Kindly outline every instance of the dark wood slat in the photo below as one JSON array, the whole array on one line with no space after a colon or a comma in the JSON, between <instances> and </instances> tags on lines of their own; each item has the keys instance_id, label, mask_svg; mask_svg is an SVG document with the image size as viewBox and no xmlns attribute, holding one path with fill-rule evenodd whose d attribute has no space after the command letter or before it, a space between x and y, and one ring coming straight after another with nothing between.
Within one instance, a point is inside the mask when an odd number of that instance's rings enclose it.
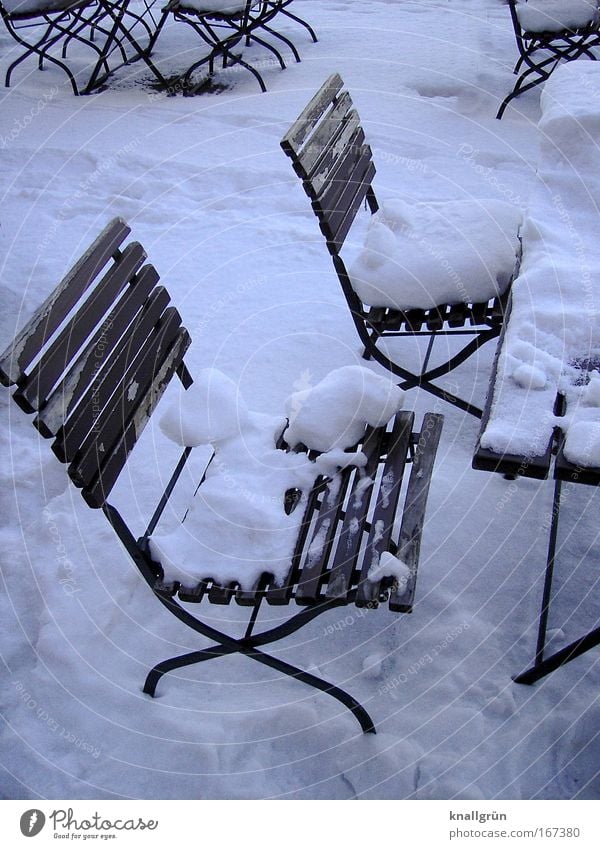
<instances>
[{"instance_id":1,"label":"dark wood slat","mask_svg":"<svg viewBox=\"0 0 600 849\"><path fill-rule=\"evenodd\" d=\"M273 581L267 585L266 598L268 603L274 605L288 604L292 597L300 575L302 557L310 529L316 512L319 508L323 494L324 478L320 475L316 480L308 498L307 504L296 541L294 553L290 565L290 570L282 586L276 586Z\"/></svg>"},{"instance_id":2,"label":"dark wood slat","mask_svg":"<svg viewBox=\"0 0 600 849\"><path fill-rule=\"evenodd\" d=\"M181 601L192 603L200 603L205 595L207 588L207 581L201 581L193 587L180 587L178 594Z\"/></svg>"},{"instance_id":3,"label":"dark wood slat","mask_svg":"<svg viewBox=\"0 0 600 849\"><path fill-rule=\"evenodd\" d=\"M407 329L411 331L418 332L421 328L425 320L425 310L415 308L404 312L405 321Z\"/></svg>"},{"instance_id":4,"label":"dark wood slat","mask_svg":"<svg viewBox=\"0 0 600 849\"><path fill-rule=\"evenodd\" d=\"M169 295L165 288L160 286L155 289L127 332L115 349L111 359L83 395L80 403L62 429L57 432L57 438L51 447L60 462L71 462L88 434L97 420L102 409L112 396L124 374L134 361L142 348L152 330L169 304Z\"/></svg>"},{"instance_id":5,"label":"dark wood slat","mask_svg":"<svg viewBox=\"0 0 600 849\"><path fill-rule=\"evenodd\" d=\"M147 265L132 279L130 288L98 329L94 337L71 367L68 373L52 394L33 423L45 438L55 435L72 412L80 398L96 378L103 364L111 354L127 327L132 323L158 281L159 277L153 266Z\"/></svg>"},{"instance_id":6,"label":"dark wood slat","mask_svg":"<svg viewBox=\"0 0 600 849\"><path fill-rule=\"evenodd\" d=\"M345 181L336 185L340 190L336 198L331 205L323 206L318 201L314 202L315 210L326 227L330 238L334 238L342 223L346 218L356 196L367 179L367 175L372 164L368 157L364 157L356 162L354 169Z\"/></svg>"},{"instance_id":7,"label":"dark wood slat","mask_svg":"<svg viewBox=\"0 0 600 849\"><path fill-rule=\"evenodd\" d=\"M313 603L318 599L324 578L324 574L335 537L345 497L351 476L355 473L353 469L348 468L342 471L339 476L339 488L336 492L328 486L325 492L308 548L306 559L299 577L296 593L296 603L301 604L308 604ZM315 550L317 544L319 549Z\"/></svg>"},{"instance_id":8,"label":"dark wood slat","mask_svg":"<svg viewBox=\"0 0 600 849\"><path fill-rule=\"evenodd\" d=\"M298 156L298 163L306 176L310 179L314 173L321 170L324 162L331 161L336 158L336 150L343 149L349 138L358 125L359 121L356 111L352 109L352 102L348 93L344 91L332 108L323 118L308 141L304 146Z\"/></svg>"},{"instance_id":9,"label":"dark wood slat","mask_svg":"<svg viewBox=\"0 0 600 849\"><path fill-rule=\"evenodd\" d=\"M336 161L326 174L321 174L322 180L310 181L310 191L306 191L314 202L312 207L318 215L320 211L325 215L330 211L340 208L339 200L347 184L353 177L359 163L365 159L370 160L372 157L370 147L364 143L364 132L360 126L350 139L345 149L341 151Z\"/></svg>"},{"instance_id":10,"label":"dark wood slat","mask_svg":"<svg viewBox=\"0 0 600 849\"><path fill-rule=\"evenodd\" d=\"M367 576L374 561L378 562L381 553L389 550L408 453L410 446L414 416L413 412L400 412L396 416L390 436L388 451L382 470L382 476L376 498L376 506L371 521L371 528L365 550L364 558L356 593L356 606L372 605L378 601L381 581L372 582Z\"/></svg>"},{"instance_id":11,"label":"dark wood slat","mask_svg":"<svg viewBox=\"0 0 600 849\"><path fill-rule=\"evenodd\" d=\"M118 260L96 286L88 299L66 325L58 337L46 352L14 396L14 400L27 412L37 411L44 403L50 391L70 365L72 360L89 337L146 258L144 250L139 243L133 242L126 247Z\"/></svg>"},{"instance_id":12,"label":"dark wood slat","mask_svg":"<svg viewBox=\"0 0 600 849\"><path fill-rule=\"evenodd\" d=\"M386 431L385 427L370 429L360 450L367 456L367 462L361 474L355 476L354 483L346 510L332 566L329 572L326 593L328 599L346 600L352 585L352 579L362 542L370 504ZM371 479L371 484L356 495L357 487L365 477Z\"/></svg>"},{"instance_id":13,"label":"dark wood slat","mask_svg":"<svg viewBox=\"0 0 600 849\"><path fill-rule=\"evenodd\" d=\"M102 464L104 458L109 456L113 446L120 438L124 429L154 380L164 358L164 354L178 334L182 319L174 307L168 307L156 328L129 369L123 374L117 389L96 420L92 429L81 445L76 457L69 467L69 475L76 484L85 487L95 478L99 463Z\"/></svg>"},{"instance_id":14,"label":"dark wood slat","mask_svg":"<svg viewBox=\"0 0 600 849\"><path fill-rule=\"evenodd\" d=\"M7 386L21 381L29 364L34 360L75 304L114 254L130 232L128 225L121 219L114 219L102 232L78 261L70 270L59 285L46 300L0 357L0 381Z\"/></svg>"},{"instance_id":15,"label":"dark wood slat","mask_svg":"<svg viewBox=\"0 0 600 849\"><path fill-rule=\"evenodd\" d=\"M476 303L472 304L470 321L473 326L478 326L486 323L486 319L488 314L488 302L481 303Z\"/></svg>"},{"instance_id":16,"label":"dark wood slat","mask_svg":"<svg viewBox=\"0 0 600 849\"><path fill-rule=\"evenodd\" d=\"M371 182L375 174L375 167L373 163L369 162L368 170L356 192L349 207L345 217L331 238L327 240L329 249L339 253L351 227L357 213L362 203L371 187Z\"/></svg>"},{"instance_id":17,"label":"dark wood slat","mask_svg":"<svg viewBox=\"0 0 600 849\"><path fill-rule=\"evenodd\" d=\"M219 585L213 582L213 584L208 592L208 598L211 603L222 605L228 605L234 596L239 585L235 582L232 582L226 586Z\"/></svg>"},{"instance_id":18,"label":"dark wood slat","mask_svg":"<svg viewBox=\"0 0 600 849\"><path fill-rule=\"evenodd\" d=\"M281 146L287 154L297 154L307 137L343 86L342 78L335 72L325 82L316 94L311 99L300 115L282 139Z\"/></svg>"},{"instance_id":19,"label":"dark wood slat","mask_svg":"<svg viewBox=\"0 0 600 849\"><path fill-rule=\"evenodd\" d=\"M596 467L585 467L571 463L566 458L564 454L564 439L561 439L559 448L555 462L554 471L554 477L564 481L579 483L596 486L600 485L600 468Z\"/></svg>"},{"instance_id":20,"label":"dark wood slat","mask_svg":"<svg viewBox=\"0 0 600 849\"><path fill-rule=\"evenodd\" d=\"M190 336L185 328L181 327L177 336L157 372L152 385L141 401L121 438L110 455L104 462L97 478L90 486L81 491L86 502L92 507L102 507L124 466L130 453L140 436L189 346L191 342Z\"/></svg>"},{"instance_id":21,"label":"dark wood slat","mask_svg":"<svg viewBox=\"0 0 600 849\"><path fill-rule=\"evenodd\" d=\"M450 306L450 310L446 319L448 323L449 327L455 328L464 327L465 324L469 316L469 309L467 305L463 303L455 304Z\"/></svg>"},{"instance_id":22,"label":"dark wood slat","mask_svg":"<svg viewBox=\"0 0 600 849\"><path fill-rule=\"evenodd\" d=\"M390 596L389 607L392 612L410 612L413 604L425 512L433 469L443 423L443 415L428 413L424 415L422 427L416 446L404 506L398 544L398 557L410 569L410 578L405 586L393 587Z\"/></svg>"},{"instance_id":23,"label":"dark wood slat","mask_svg":"<svg viewBox=\"0 0 600 849\"><path fill-rule=\"evenodd\" d=\"M428 311L426 319L426 325L429 331L439 331L443 328L448 307L445 305L441 305Z\"/></svg>"}]
</instances>

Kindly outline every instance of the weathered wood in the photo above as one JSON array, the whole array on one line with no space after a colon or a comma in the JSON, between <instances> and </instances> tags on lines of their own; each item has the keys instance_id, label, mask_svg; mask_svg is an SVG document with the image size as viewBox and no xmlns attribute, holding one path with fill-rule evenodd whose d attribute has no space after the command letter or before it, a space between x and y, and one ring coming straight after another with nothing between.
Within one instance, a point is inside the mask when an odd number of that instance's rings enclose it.
<instances>
[{"instance_id":1,"label":"weathered wood","mask_svg":"<svg viewBox=\"0 0 600 849\"><path fill-rule=\"evenodd\" d=\"M142 347L168 305L170 298L164 287L160 286L155 289L129 329L128 333L122 338L114 350L111 358L104 364L104 368L94 375L79 404L63 426L57 433L52 449L60 462L70 462L74 459L84 440L95 424L101 412Z\"/></svg>"},{"instance_id":2,"label":"weathered wood","mask_svg":"<svg viewBox=\"0 0 600 849\"><path fill-rule=\"evenodd\" d=\"M343 222L353 207L354 199L365 183L367 184L357 208L359 208L369 183L368 176L373 165L367 155L356 161L352 171L341 180L335 182L330 188L335 189L335 194L328 203L313 202L314 206L327 228L331 238L335 238Z\"/></svg>"},{"instance_id":3,"label":"weathered wood","mask_svg":"<svg viewBox=\"0 0 600 849\"><path fill-rule=\"evenodd\" d=\"M281 146L287 152L297 153L316 124L344 84L339 74L333 73L325 82L321 88L313 97L282 139Z\"/></svg>"},{"instance_id":4,"label":"weathered wood","mask_svg":"<svg viewBox=\"0 0 600 849\"><path fill-rule=\"evenodd\" d=\"M322 171L327 172L338 157L347 144L359 125L359 119L356 110L352 109L352 103L348 94L344 92L327 115L323 119L298 156L298 163L307 179L312 179Z\"/></svg>"},{"instance_id":5,"label":"weathered wood","mask_svg":"<svg viewBox=\"0 0 600 849\"><path fill-rule=\"evenodd\" d=\"M384 462L371 523L371 528L365 549L365 553L356 593L356 606L367 606L377 602L379 595L380 580L373 581L369 576L370 570L378 565L381 554L389 549L409 448L414 420L414 413L402 412L397 414L389 440L388 452Z\"/></svg>"},{"instance_id":6,"label":"weathered wood","mask_svg":"<svg viewBox=\"0 0 600 849\"><path fill-rule=\"evenodd\" d=\"M398 558L408 567L410 576L406 584L394 586L390 594L389 607L392 612L410 612L413 603L426 506L436 453L442 431L443 417L438 414L427 413L424 417L421 431L415 448L412 467L405 500L398 542Z\"/></svg>"},{"instance_id":7,"label":"weathered wood","mask_svg":"<svg viewBox=\"0 0 600 849\"><path fill-rule=\"evenodd\" d=\"M122 219L114 219L102 232L90 247L70 270L59 285L49 296L5 351L0 357L0 381L6 386L22 381L25 371L57 329L72 308L115 253L131 230Z\"/></svg>"},{"instance_id":8,"label":"weathered wood","mask_svg":"<svg viewBox=\"0 0 600 849\"><path fill-rule=\"evenodd\" d=\"M349 593L353 585L352 581L362 544L377 473L382 451L382 444L385 437L386 427L376 429L370 428L363 444L359 449L367 456L367 464L355 476L348 504L345 513L332 565L329 571L326 592L326 598L347 601Z\"/></svg>"},{"instance_id":9,"label":"weathered wood","mask_svg":"<svg viewBox=\"0 0 600 849\"><path fill-rule=\"evenodd\" d=\"M101 320L102 321L117 297L146 259L146 255L141 245L135 242L128 245L100 282L96 284L90 296L81 306L77 312L66 324L58 337L51 345L14 395L14 400L27 412L37 411L44 404L48 394L65 371L69 369L72 360Z\"/></svg>"},{"instance_id":10,"label":"weathered wood","mask_svg":"<svg viewBox=\"0 0 600 849\"><path fill-rule=\"evenodd\" d=\"M158 274L152 266L147 265L133 278L129 289L98 328L93 338L70 368L66 376L56 388L33 422L43 436L47 438L55 434L64 423L83 394L94 381L102 367L112 353L127 328L131 325L159 279Z\"/></svg>"},{"instance_id":11,"label":"weathered wood","mask_svg":"<svg viewBox=\"0 0 600 849\"><path fill-rule=\"evenodd\" d=\"M337 254L341 249L345 239L349 232L355 217L370 188L370 184L375 174L375 168L372 162L369 162L368 169L356 191L348 207L347 213L334 232L332 238L327 240L329 251L334 250Z\"/></svg>"},{"instance_id":12,"label":"weathered wood","mask_svg":"<svg viewBox=\"0 0 600 849\"><path fill-rule=\"evenodd\" d=\"M364 142L365 138L363 129L359 127L350 138L348 144L340 152L337 159L329 170L317 173L314 179L305 181L310 189L308 193L316 203L313 202L313 208L317 215L326 215L330 211L340 208L340 198L348 181L354 179L353 175L359 168L361 162L365 160L371 160L371 150ZM367 168L363 166L363 172Z\"/></svg>"},{"instance_id":13,"label":"weathered wood","mask_svg":"<svg viewBox=\"0 0 600 849\"><path fill-rule=\"evenodd\" d=\"M92 428L79 447L76 457L69 466L69 475L76 484L85 487L94 479L98 467L110 453L113 446L120 438L126 425L134 414L160 369L166 352L178 335L181 322L181 317L175 308L169 307L162 316L158 325L121 378L113 395L106 400Z\"/></svg>"},{"instance_id":14,"label":"weathered wood","mask_svg":"<svg viewBox=\"0 0 600 849\"><path fill-rule=\"evenodd\" d=\"M103 462L98 451L98 462L102 464L97 477L91 484L82 490L83 497L91 507L102 507L120 474L130 453L146 426L154 409L158 403L189 346L191 340L186 328L180 327L177 335L155 376L154 381L138 405L119 441L110 454Z\"/></svg>"},{"instance_id":15,"label":"weathered wood","mask_svg":"<svg viewBox=\"0 0 600 849\"><path fill-rule=\"evenodd\" d=\"M306 552L306 556L298 582L296 593L296 600L298 604L307 604L314 603L319 597L332 547L338 526L345 497L351 477L354 473L354 469L348 468L342 471L327 485L313 531Z\"/></svg>"}]
</instances>

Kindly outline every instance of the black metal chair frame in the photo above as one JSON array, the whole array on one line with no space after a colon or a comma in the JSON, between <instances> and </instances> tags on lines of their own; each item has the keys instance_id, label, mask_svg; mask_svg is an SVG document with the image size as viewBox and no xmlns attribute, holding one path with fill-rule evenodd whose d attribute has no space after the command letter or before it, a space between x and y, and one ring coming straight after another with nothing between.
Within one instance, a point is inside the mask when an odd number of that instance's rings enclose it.
<instances>
[{"instance_id":1,"label":"black metal chair frame","mask_svg":"<svg viewBox=\"0 0 600 849\"><path fill-rule=\"evenodd\" d=\"M283 8L288 3L247 0L244 10L233 14L210 12L202 12L186 6L185 0L172 0L165 8L166 13L171 12L175 20L188 24L210 48L208 54L193 62L181 78L185 93L194 94L205 84L203 80L192 86L192 77L197 70L207 65L209 76L213 76L216 61L222 62L223 68L239 65L252 73L265 93L267 89L263 77L257 69L243 59L241 53L233 51L239 44L249 44L253 41L270 51L274 55L282 70L287 67L280 51L258 34L262 30L281 41L289 47L296 61L300 62L300 56L292 41L270 26L277 14L282 13L304 25L316 41L316 35L309 25Z\"/></svg>"},{"instance_id":2,"label":"black metal chair frame","mask_svg":"<svg viewBox=\"0 0 600 849\"><path fill-rule=\"evenodd\" d=\"M315 95L281 142L282 148L292 161L295 172L301 178L325 239L358 335L363 346L365 359L373 359L401 380L398 385L405 390L418 387L480 419L483 410L433 382L456 369L486 343L498 337L502 327L508 294L485 303L440 305L428 310L411 309L406 311L368 306L362 303L354 289L340 252L363 200L373 215L379 207L372 185L375 169L370 149L356 111L339 75L333 74ZM378 341L396 337L416 337L427 336L429 340L420 373L410 371L378 347ZM473 337L460 351L441 364L430 368L429 363L435 341L440 337L466 337Z\"/></svg>"},{"instance_id":3,"label":"black metal chair frame","mask_svg":"<svg viewBox=\"0 0 600 849\"><path fill-rule=\"evenodd\" d=\"M109 65L109 58L115 52L119 52L121 61L119 67L141 58L145 61L159 81L166 84L161 74L148 58L164 21L160 21L155 31L150 28L143 17L129 10L129 0L116 4L103 0L75 0L68 8L24 13L9 13L0 3L0 12L9 33L26 50L8 67L5 78L5 87L9 86L14 69L31 55L37 55L39 68L47 61L60 67L68 77L75 95L86 94L98 88L116 68ZM83 43L97 54L97 60L86 85L80 91L72 71L65 61L69 44L73 40ZM143 49L131 31L138 24L144 28L148 39L148 45ZM134 53L128 57L125 48L127 42L134 48ZM51 53L54 48L60 48L61 59ZM100 34L102 46L94 42ZM130 28L126 24L127 19L133 21ZM26 33L31 33L31 38L26 38Z\"/></svg>"},{"instance_id":4,"label":"black metal chair frame","mask_svg":"<svg viewBox=\"0 0 600 849\"><path fill-rule=\"evenodd\" d=\"M472 464L474 469L501 473L512 480L520 476L542 480L547 479L553 462L554 488L542 598L538 626L534 663L526 670L512 678L516 683L532 684L574 659L600 644L600 626L594 629L547 657L546 650L548 619L553 598L552 593L560 513L562 504L562 486L564 482L576 483L596 486L600 486L600 469L591 468L585 469L570 463L563 454L564 435L560 427L556 427L544 453L538 456L500 455L481 447L480 441L489 421L494 395L494 389L499 357L504 337L504 329L499 341L483 417ZM556 399L554 413L557 417L565 416L566 408L564 396L559 394ZM510 312L510 303L507 313L507 325Z\"/></svg>"},{"instance_id":5,"label":"black metal chair frame","mask_svg":"<svg viewBox=\"0 0 600 849\"><path fill-rule=\"evenodd\" d=\"M592 60L597 59L591 49L600 45L600 11L588 27L547 32L535 32L524 30L520 24L517 7L517 0L508 0L516 40L519 53L519 58L512 73L517 74L525 68L519 76L511 93L504 99L495 118L501 119L508 104L519 95L533 88L548 79L557 65L562 61L570 61L585 56Z\"/></svg>"},{"instance_id":6,"label":"black metal chair frame","mask_svg":"<svg viewBox=\"0 0 600 849\"><path fill-rule=\"evenodd\" d=\"M51 447L88 505L102 511L158 600L183 623L214 642L211 646L160 662L150 671L143 689L153 696L159 679L168 671L236 652L331 695L352 712L364 732L375 732L374 724L363 706L337 686L264 652L261 647L286 637L335 606L351 604L372 609L387 600L393 612L411 612L413 602L426 503L443 417L426 413L420 432L413 433L414 413L400 412L388 427L369 428L358 446L367 458L363 473L351 466L341 472L340 483L329 488L330 478L319 476L308 495L288 576L280 586L267 571L249 591L233 583L224 587L210 578L186 588L177 582L165 583L162 566L151 558L149 542L193 449L185 448L144 534L137 540L117 508L107 498L172 377L176 374L186 389L193 382L183 360L191 340L153 266L145 264L146 254L138 242L122 246L131 229L117 218L109 224L0 357L0 380L5 386L17 385L12 397L23 411L36 414L33 423L42 436L54 440ZM245 636L236 639L195 616L182 604L202 601L204 597L215 604L227 604L233 599L251 609ZM386 550L400 556L411 576L402 587L393 578L368 579L370 565ZM254 634L261 601L284 606L294 600L304 608L281 624ZM289 514L301 500L298 491L287 491L284 507ZM324 543L318 554L309 546L317 534ZM403 472L410 465L408 481Z\"/></svg>"}]
</instances>

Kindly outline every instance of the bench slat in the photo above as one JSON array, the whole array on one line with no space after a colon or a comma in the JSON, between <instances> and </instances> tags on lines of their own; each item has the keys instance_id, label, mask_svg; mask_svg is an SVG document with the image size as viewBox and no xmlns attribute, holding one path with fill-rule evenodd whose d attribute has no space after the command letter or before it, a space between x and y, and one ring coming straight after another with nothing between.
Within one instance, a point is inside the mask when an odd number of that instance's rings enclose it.
<instances>
[{"instance_id":1,"label":"bench slat","mask_svg":"<svg viewBox=\"0 0 600 849\"><path fill-rule=\"evenodd\" d=\"M368 576L373 563L378 563L381 553L389 550L391 537L399 499L414 421L414 413L400 412L396 417L390 437L390 443L386 459L383 466L381 482L377 494L376 505L371 522L371 526L357 589L356 602L357 606L375 605L379 599L380 581L372 582Z\"/></svg>"},{"instance_id":2,"label":"bench slat","mask_svg":"<svg viewBox=\"0 0 600 849\"><path fill-rule=\"evenodd\" d=\"M328 247L338 253L341 249L351 227L355 217L361 205L371 188L371 183L375 173L375 167L372 161L368 165L368 169L350 204L346 215L334 233L331 239L328 239Z\"/></svg>"},{"instance_id":3,"label":"bench slat","mask_svg":"<svg viewBox=\"0 0 600 849\"><path fill-rule=\"evenodd\" d=\"M113 219L70 270L59 285L36 312L23 329L0 357L0 382L7 386L21 381L29 364L36 358L44 346L82 295L114 254L130 232L128 225L121 219Z\"/></svg>"},{"instance_id":4,"label":"bench slat","mask_svg":"<svg viewBox=\"0 0 600 849\"><path fill-rule=\"evenodd\" d=\"M169 307L162 316L156 329L148 339L134 361L122 376L116 391L104 406L91 431L83 441L75 458L69 466L69 475L76 484L84 487L88 486L97 473L98 461L109 455L113 446L119 439L130 418L134 413L160 368L166 351L171 345L178 334L182 319L175 307Z\"/></svg>"},{"instance_id":5,"label":"bench slat","mask_svg":"<svg viewBox=\"0 0 600 849\"><path fill-rule=\"evenodd\" d=\"M414 598L425 511L434 463L443 425L443 418L440 414L425 413L419 439L415 447L414 457L405 500L398 543L398 557L410 569L410 577L406 585L393 587L390 594L389 607L392 612L411 612Z\"/></svg>"},{"instance_id":6,"label":"bench slat","mask_svg":"<svg viewBox=\"0 0 600 849\"><path fill-rule=\"evenodd\" d=\"M313 96L298 118L290 128L281 141L281 145L286 152L297 153L311 131L344 84L339 74L333 73L325 82L319 91Z\"/></svg>"},{"instance_id":7,"label":"bench slat","mask_svg":"<svg viewBox=\"0 0 600 849\"><path fill-rule=\"evenodd\" d=\"M335 161L340 151L344 149L352 135L359 126L359 118L356 110L352 109L352 103L348 94L344 92L332 109L323 119L312 136L299 155L298 163L305 177L312 180L317 173L327 172Z\"/></svg>"},{"instance_id":8,"label":"bench slat","mask_svg":"<svg viewBox=\"0 0 600 849\"><path fill-rule=\"evenodd\" d=\"M125 335L114 350L111 360L93 381L84 394L79 405L63 427L57 433L57 438L51 447L60 462L71 462L97 420L103 406L108 402L126 371L132 364L150 333L168 306L170 298L164 287L159 286L153 292ZM101 406L100 398L105 400Z\"/></svg>"},{"instance_id":9,"label":"bench slat","mask_svg":"<svg viewBox=\"0 0 600 849\"><path fill-rule=\"evenodd\" d=\"M146 254L139 243L133 242L126 247L118 260L95 287L90 296L64 328L48 350L44 352L40 361L32 370L23 384L14 394L15 401L27 412L37 411L44 403L50 391L62 375L85 342L146 258Z\"/></svg>"},{"instance_id":10,"label":"bench slat","mask_svg":"<svg viewBox=\"0 0 600 849\"><path fill-rule=\"evenodd\" d=\"M367 464L354 479L354 484L346 510L332 566L329 572L326 593L328 599L346 600L352 584L352 579L358 556L362 546L363 537L382 449L382 443L386 434L386 427L370 429L361 450L367 457ZM366 488L362 482L370 477L371 482Z\"/></svg>"},{"instance_id":11,"label":"bench slat","mask_svg":"<svg viewBox=\"0 0 600 849\"><path fill-rule=\"evenodd\" d=\"M102 367L102 363L107 361L126 329L132 322L148 298L152 289L158 281L159 275L151 265L145 265L131 282L129 290L97 330L92 340L85 348L62 381L56 388L33 422L44 438L55 435L64 422L71 414L78 401L97 376Z\"/></svg>"},{"instance_id":12,"label":"bench slat","mask_svg":"<svg viewBox=\"0 0 600 849\"><path fill-rule=\"evenodd\" d=\"M351 468L346 468L338 475L333 483L329 483L325 491L303 567L300 575L296 592L296 600L298 604L309 604L314 602L318 599L324 578L327 564L336 533L345 497L351 476L355 474L355 470Z\"/></svg>"},{"instance_id":13,"label":"bench slat","mask_svg":"<svg viewBox=\"0 0 600 849\"><path fill-rule=\"evenodd\" d=\"M102 507L124 466L128 456L147 424L153 411L182 360L191 342L190 336L185 328L180 327L177 335L160 366L156 371L153 383L140 401L135 412L110 456L106 458L96 479L88 486L81 491L83 496L90 507Z\"/></svg>"}]
</instances>

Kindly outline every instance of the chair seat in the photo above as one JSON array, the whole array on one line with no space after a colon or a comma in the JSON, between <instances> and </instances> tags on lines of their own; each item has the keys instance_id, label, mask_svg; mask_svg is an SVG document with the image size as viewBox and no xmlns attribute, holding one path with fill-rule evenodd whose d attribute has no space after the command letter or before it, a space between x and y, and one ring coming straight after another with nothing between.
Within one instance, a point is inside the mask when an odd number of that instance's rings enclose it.
<instances>
[{"instance_id":1,"label":"chair seat","mask_svg":"<svg viewBox=\"0 0 600 849\"><path fill-rule=\"evenodd\" d=\"M30 18L40 17L47 14L54 14L67 11L72 8L84 7L94 5L90 0L3 0L2 5L5 11L15 20Z\"/></svg>"},{"instance_id":2,"label":"chair seat","mask_svg":"<svg viewBox=\"0 0 600 849\"><path fill-rule=\"evenodd\" d=\"M365 305L404 311L413 309L430 310L441 304L469 304L487 302L503 294L511 282L519 249L518 233L521 221L520 209L510 204L495 200L469 201L451 201L427 204L412 204L399 200L387 201L371 219L363 248L348 270L352 286Z\"/></svg>"},{"instance_id":3,"label":"chair seat","mask_svg":"<svg viewBox=\"0 0 600 849\"><path fill-rule=\"evenodd\" d=\"M170 11L175 12L179 10L189 13L209 17L240 17L246 9L247 4L246 0L176 0L173 2L169 3L167 7ZM257 6L260 0L256 0L251 6L252 9Z\"/></svg>"},{"instance_id":4,"label":"chair seat","mask_svg":"<svg viewBox=\"0 0 600 849\"><path fill-rule=\"evenodd\" d=\"M527 2L519 2L517 6L517 14L520 25L526 34L547 33L554 33L564 31L575 31L579 29L586 28L597 22L599 10L597 0L570 0L566 2L562 0L527 0Z\"/></svg>"}]
</instances>

